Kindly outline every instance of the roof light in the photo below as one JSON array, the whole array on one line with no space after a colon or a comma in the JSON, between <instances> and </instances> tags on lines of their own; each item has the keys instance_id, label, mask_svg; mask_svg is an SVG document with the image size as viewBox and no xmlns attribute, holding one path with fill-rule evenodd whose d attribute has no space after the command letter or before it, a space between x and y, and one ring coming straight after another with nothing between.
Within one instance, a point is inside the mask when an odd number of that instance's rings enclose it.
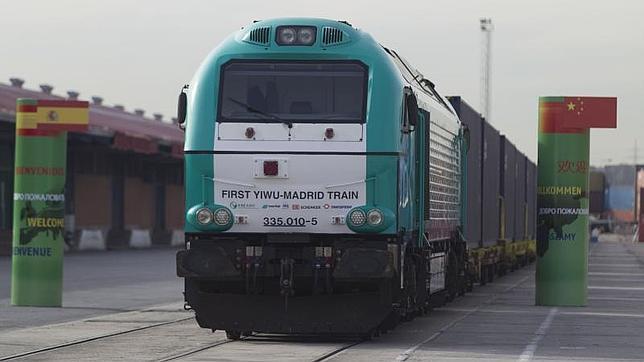
<instances>
[{"instance_id":1,"label":"roof light","mask_svg":"<svg viewBox=\"0 0 644 362\"><path fill-rule=\"evenodd\" d=\"M277 27L276 36L276 41L278 45L289 45L310 46L315 42L316 38L316 27L312 26L281 26Z\"/></svg>"},{"instance_id":2,"label":"roof light","mask_svg":"<svg viewBox=\"0 0 644 362\"><path fill-rule=\"evenodd\" d=\"M278 38L277 43L281 45L292 45L297 39L297 32L295 29L290 27L285 27L287 28L278 28L277 36Z\"/></svg>"},{"instance_id":3,"label":"roof light","mask_svg":"<svg viewBox=\"0 0 644 362\"><path fill-rule=\"evenodd\" d=\"M314 42L315 38L315 28L312 28L309 27L305 28L300 28L298 32L298 42L301 44L311 44Z\"/></svg>"}]
</instances>

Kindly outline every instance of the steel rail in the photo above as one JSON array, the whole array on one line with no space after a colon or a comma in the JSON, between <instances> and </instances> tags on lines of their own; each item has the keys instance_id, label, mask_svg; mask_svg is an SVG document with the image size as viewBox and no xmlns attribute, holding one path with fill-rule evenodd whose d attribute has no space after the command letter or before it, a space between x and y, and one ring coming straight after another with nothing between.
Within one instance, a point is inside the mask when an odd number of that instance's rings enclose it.
<instances>
[{"instance_id":1,"label":"steel rail","mask_svg":"<svg viewBox=\"0 0 644 362\"><path fill-rule=\"evenodd\" d=\"M188 320L194 319L194 316L187 317L153 324L135 328L92 337L59 344L41 348L25 352L22 352L7 356L0 357L0 361L5 361L27 357L43 353L54 351L95 341L140 331L158 327L181 322Z\"/></svg>"}]
</instances>

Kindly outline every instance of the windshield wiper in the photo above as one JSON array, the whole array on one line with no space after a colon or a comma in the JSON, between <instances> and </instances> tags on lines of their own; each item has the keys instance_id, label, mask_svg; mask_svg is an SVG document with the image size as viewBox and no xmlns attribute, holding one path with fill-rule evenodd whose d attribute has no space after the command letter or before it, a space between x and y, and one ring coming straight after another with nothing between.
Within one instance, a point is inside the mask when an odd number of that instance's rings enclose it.
<instances>
[{"instance_id":1,"label":"windshield wiper","mask_svg":"<svg viewBox=\"0 0 644 362\"><path fill-rule=\"evenodd\" d=\"M292 122L287 120L285 120L276 115L259 110L253 107L248 104L238 100L231 97L228 97L228 101L229 100L238 105L243 107L248 111L252 113L254 113L273 119L282 123L286 125L290 128L292 128Z\"/></svg>"}]
</instances>

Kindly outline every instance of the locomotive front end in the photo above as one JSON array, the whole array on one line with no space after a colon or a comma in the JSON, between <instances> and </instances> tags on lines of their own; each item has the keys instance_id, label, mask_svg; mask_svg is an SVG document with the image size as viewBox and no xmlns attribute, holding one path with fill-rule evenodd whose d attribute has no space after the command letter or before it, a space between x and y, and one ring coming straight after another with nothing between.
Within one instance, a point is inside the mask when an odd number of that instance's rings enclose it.
<instances>
[{"instance_id":1,"label":"locomotive front end","mask_svg":"<svg viewBox=\"0 0 644 362\"><path fill-rule=\"evenodd\" d=\"M202 327L227 330L231 339L250 331L289 333L367 333L377 327L391 310L390 289L398 267L393 260L397 230L397 181L398 159L395 150L401 104L383 101L390 97L402 97L402 92L390 94L383 85L398 80L383 70L388 67L376 42L345 23L314 19L283 19L256 23L230 38L214 51L201 67L183 98L186 121L186 249L177 253L177 274L185 279L186 305L195 310L197 320ZM377 119L390 119L379 125ZM378 70L384 75L374 77Z\"/></svg>"}]
</instances>

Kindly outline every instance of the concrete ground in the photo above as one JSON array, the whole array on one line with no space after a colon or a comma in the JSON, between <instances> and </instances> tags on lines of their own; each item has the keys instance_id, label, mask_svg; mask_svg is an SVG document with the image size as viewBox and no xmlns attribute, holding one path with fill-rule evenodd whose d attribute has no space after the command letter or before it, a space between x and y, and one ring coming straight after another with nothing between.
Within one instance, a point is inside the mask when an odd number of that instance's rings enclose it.
<instances>
[{"instance_id":1,"label":"concrete ground","mask_svg":"<svg viewBox=\"0 0 644 362\"><path fill-rule=\"evenodd\" d=\"M182 281L175 276L175 256L176 250L167 248L157 249L73 253L65 256L63 277L64 281L63 308L10 307L10 282L11 278L10 257L0 257L0 334L11 329L29 327L130 310L137 310L146 306L182 300Z\"/></svg>"},{"instance_id":2,"label":"concrete ground","mask_svg":"<svg viewBox=\"0 0 644 362\"><path fill-rule=\"evenodd\" d=\"M486 285L427 315L400 325L393 331L374 340L351 346L352 341L324 340L319 338L254 336L244 341L227 342L222 332L213 333L198 328L190 313L182 310L180 281L174 277L173 250L122 251L118 252L75 254L66 260L66 283L64 308L21 308L8 306L8 260L0 259L0 360L36 350L41 352L22 356L27 360L123 360L264 361L268 359L279 361L317 360L344 347L348 348L326 359L336 361L483 361L593 361L644 360L644 245L604 241L591 246L588 307L534 307L534 265L517 271Z\"/></svg>"},{"instance_id":3,"label":"concrete ground","mask_svg":"<svg viewBox=\"0 0 644 362\"><path fill-rule=\"evenodd\" d=\"M587 307L534 307L534 266L497 280L494 284L480 288L429 316L404 325L388 337L387 347L382 348L370 343L353 347L336 360L357 361L374 359L367 356L380 356L376 360L489 361L528 361L532 360L567 361L589 361L644 360L644 245L604 242L592 245L589 260L589 298ZM414 340L419 341L401 353L400 349Z\"/></svg>"}]
</instances>

